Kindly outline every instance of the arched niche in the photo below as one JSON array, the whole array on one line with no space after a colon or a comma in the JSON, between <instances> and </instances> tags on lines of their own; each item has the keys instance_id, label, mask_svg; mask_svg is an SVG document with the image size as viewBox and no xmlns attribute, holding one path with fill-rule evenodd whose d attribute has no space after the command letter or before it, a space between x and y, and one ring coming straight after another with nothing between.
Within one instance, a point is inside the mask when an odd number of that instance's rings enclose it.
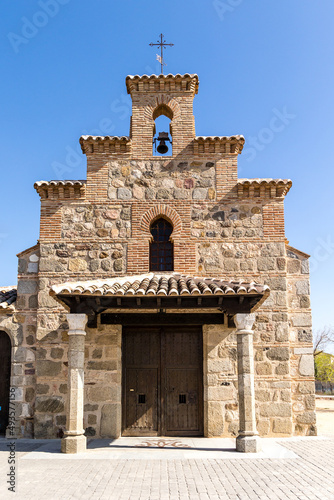
<instances>
[{"instance_id":1,"label":"arched niche","mask_svg":"<svg viewBox=\"0 0 334 500\"><path fill-rule=\"evenodd\" d=\"M139 227L147 237L151 240L152 238L150 231L151 224L160 217L164 218L172 224L173 228L173 232L171 238L172 242L176 238L181 237L182 227L182 220L178 212L174 209L168 205L163 204L159 204L151 208L144 213L141 218Z\"/></svg>"},{"instance_id":2,"label":"arched niche","mask_svg":"<svg viewBox=\"0 0 334 500\"><path fill-rule=\"evenodd\" d=\"M157 272L165 272L173 271L174 267L173 256L173 243L171 237L173 230L173 225L166 218L161 217L154 219L150 226L150 230L152 237L150 244L150 271Z\"/></svg>"},{"instance_id":3,"label":"arched niche","mask_svg":"<svg viewBox=\"0 0 334 500\"><path fill-rule=\"evenodd\" d=\"M152 113L152 119L154 123L153 128L153 150L152 152L153 156L172 156L172 123L174 116L174 114L172 110L167 104L163 103L156 106ZM158 151L159 144L161 144L160 140L161 136L158 135L162 133L168 134L168 139L164 143L168 150L165 154Z\"/></svg>"},{"instance_id":4,"label":"arched niche","mask_svg":"<svg viewBox=\"0 0 334 500\"><path fill-rule=\"evenodd\" d=\"M164 104L160 104L154 109L152 117L154 121L159 117L163 115L170 119L172 121L174 117L174 114L172 110L168 105Z\"/></svg>"}]
</instances>

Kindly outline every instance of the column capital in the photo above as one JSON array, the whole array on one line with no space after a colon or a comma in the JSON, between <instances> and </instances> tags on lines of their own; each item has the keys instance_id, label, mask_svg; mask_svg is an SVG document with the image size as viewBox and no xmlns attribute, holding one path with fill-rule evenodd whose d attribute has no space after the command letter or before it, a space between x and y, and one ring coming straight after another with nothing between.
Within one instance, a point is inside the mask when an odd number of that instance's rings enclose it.
<instances>
[{"instance_id":1,"label":"column capital","mask_svg":"<svg viewBox=\"0 0 334 500\"><path fill-rule=\"evenodd\" d=\"M239 313L234 316L234 322L236 326L237 330L236 333L244 333L253 334L253 330L252 329L255 319L255 314L253 313L246 314L244 313Z\"/></svg>"},{"instance_id":2,"label":"column capital","mask_svg":"<svg viewBox=\"0 0 334 500\"><path fill-rule=\"evenodd\" d=\"M69 335L86 335L85 328L86 325L88 320L88 316L86 314L82 314L70 313L66 315L69 326L68 336Z\"/></svg>"}]
</instances>

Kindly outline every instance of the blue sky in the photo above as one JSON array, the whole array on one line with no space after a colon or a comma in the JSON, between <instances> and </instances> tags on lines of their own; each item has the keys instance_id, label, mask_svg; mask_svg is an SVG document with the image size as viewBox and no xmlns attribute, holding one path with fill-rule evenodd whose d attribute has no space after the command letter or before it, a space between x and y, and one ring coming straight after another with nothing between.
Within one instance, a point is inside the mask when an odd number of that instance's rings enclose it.
<instances>
[{"instance_id":1,"label":"blue sky","mask_svg":"<svg viewBox=\"0 0 334 500\"><path fill-rule=\"evenodd\" d=\"M275 3L264 0L172 0L168 2L123 0L119 2L78 0L2 0L0 21L2 78L0 82L2 151L1 160L1 194L2 206L0 223L1 285L16 284L17 253L36 243L39 229L39 198L33 187L34 181L67 178L85 178L86 162L77 144L81 134L128 135L131 110L124 83L126 74L159 73L160 68L155 58L156 50L149 46L163 32L168 40L176 45L166 51L167 73L197 73L201 82L194 108L197 135L219 135L242 134L247 138L244 152L239 158L239 177L292 178L293 186L286 199L286 235L291 245L311 255L311 280L314 329L333 324L331 284L334 280L334 253L333 154L331 145L334 134L333 107L334 69L333 63L334 35L334 0L281 0ZM273 127L274 116L283 116L280 127Z\"/></svg>"}]
</instances>

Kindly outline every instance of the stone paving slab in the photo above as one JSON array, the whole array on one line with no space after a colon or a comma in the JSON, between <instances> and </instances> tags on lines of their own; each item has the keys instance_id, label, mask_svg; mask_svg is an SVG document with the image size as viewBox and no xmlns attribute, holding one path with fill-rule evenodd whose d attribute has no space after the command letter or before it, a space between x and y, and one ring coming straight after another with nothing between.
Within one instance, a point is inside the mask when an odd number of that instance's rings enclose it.
<instances>
[{"instance_id":1,"label":"stone paving slab","mask_svg":"<svg viewBox=\"0 0 334 500\"><path fill-rule=\"evenodd\" d=\"M103 460L170 460L193 459L222 459L227 460L236 459L240 460L256 458L297 458L296 454L282 446L275 439L261 439L262 451L256 454L250 453L238 453L235 448L235 439L176 438L145 438L126 437L113 440L102 439L91 440L88 444L88 449L86 453L80 453L76 455L60 454L60 440L43 441L37 450L23 455L21 459L47 459L78 460L86 459Z\"/></svg>"},{"instance_id":2,"label":"stone paving slab","mask_svg":"<svg viewBox=\"0 0 334 500\"><path fill-rule=\"evenodd\" d=\"M184 444L194 443L198 448L191 451L201 456L173 458L171 454L189 452L189 449L155 448L151 447L136 449L136 453L143 453L150 458L125 458L126 451L122 441L130 438L117 439L109 444L120 443L122 449L117 451L124 454L116 459L110 458L115 449L105 448L105 440L93 440L84 458L76 458L57 454L58 439L47 443L43 441L17 442L17 493L7 492L5 481L8 470L6 440L0 440L0 498L4 500L11 498L26 500L73 500L77 499L88 500L214 500L227 499L238 500L257 499L284 500L288 499L311 500L334 500L334 439L311 437L307 438L289 438L272 440L273 446L271 453L283 447L284 455L277 457L260 456L241 454L231 451L223 451L220 458L209 458L207 454L216 453L216 441L221 443L228 440L187 439L183 438L177 439ZM204 443L208 449L199 451L198 441ZM153 453L159 453L159 458L153 458ZM51 459L45 459L45 455L52 456ZM33 458L34 454L44 458ZM150 437L147 441L155 440ZM207 442L212 442L209 447Z\"/></svg>"}]
</instances>

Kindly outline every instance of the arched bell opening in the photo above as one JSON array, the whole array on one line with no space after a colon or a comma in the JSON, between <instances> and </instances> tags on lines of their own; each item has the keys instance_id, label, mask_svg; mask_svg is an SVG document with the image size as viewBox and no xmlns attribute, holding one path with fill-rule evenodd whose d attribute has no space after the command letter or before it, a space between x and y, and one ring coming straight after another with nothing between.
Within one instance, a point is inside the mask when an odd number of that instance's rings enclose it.
<instances>
[{"instance_id":1,"label":"arched bell opening","mask_svg":"<svg viewBox=\"0 0 334 500\"><path fill-rule=\"evenodd\" d=\"M8 424L9 418L9 400L10 386L11 364L11 341L9 335L4 331L0 331L0 404L1 408L0 415L0 435L5 435Z\"/></svg>"},{"instance_id":2,"label":"arched bell opening","mask_svg":"<svg viewBox=\"0 0 334 500\"><path fill-rule=\"evenodd\" d=\"M152 240L150 244L150 271L160 272L167 271L174 271L173 254L173 244L171 237L173 231L173 227L171 223L165 219L161 217L152 222L150 229L152 236Z\"/></svg>"},{"instance_id":3,"label":"arched bell opening","mask_svg":"<svg viewBox=\"0 0 334 500\"><path fill-rule=\"evenodd\" d=\"M153 140L153 156L159 156L172 155L172 127L173 113L171 109L166 105L162 104L155 109L152 117L154 121Z\"/></svg>"}]
</instances>

